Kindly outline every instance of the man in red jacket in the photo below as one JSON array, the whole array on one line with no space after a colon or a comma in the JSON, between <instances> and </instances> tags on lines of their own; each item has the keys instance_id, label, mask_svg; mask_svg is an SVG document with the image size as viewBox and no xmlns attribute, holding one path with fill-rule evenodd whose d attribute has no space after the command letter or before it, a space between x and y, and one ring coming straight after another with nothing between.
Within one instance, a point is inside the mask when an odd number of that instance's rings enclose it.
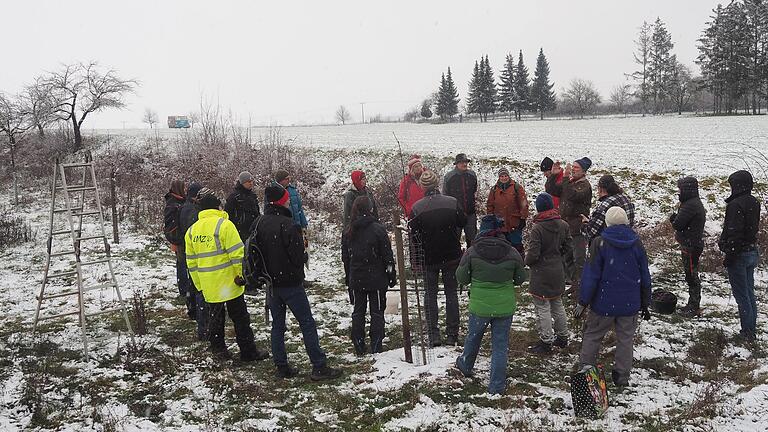
<instances>
[{"instance_id":1,"label":"man in red jacket","mask_svg":"<svg viewBox=\"0 0 768 432\"><path fill-rule=\"evenodd\" d=\"M552 169L554 165L554 161L549 157L545 157L539 166L546 180L550 177ZM553 199L554 203L554 208L557 209L559 208L559 203L560 199L558 195L554 195L552 189L545 186L545 191L551 195ZM561 184L564 175L564 171L560 171L556 178L556 184Z\"/></svg>"}]
</instances>

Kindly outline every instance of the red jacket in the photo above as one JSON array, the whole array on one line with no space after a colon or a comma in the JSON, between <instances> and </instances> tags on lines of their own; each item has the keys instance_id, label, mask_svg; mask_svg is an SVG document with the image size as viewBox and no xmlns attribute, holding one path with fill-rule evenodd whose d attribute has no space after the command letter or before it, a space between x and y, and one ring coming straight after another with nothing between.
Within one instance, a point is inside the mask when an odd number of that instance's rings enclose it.
<instances>
[{"instance_id":1,"label":"red jacket","mask_svg":"<svg viewBox=\"0 0 768 432\"><path fill-rule=\"evenodd\" d=\"M551 190L546 190L546 192L550 194L552 196L554 204L554 208L557 209L559 208L559 203L560 199L559 195L555 195ZM561 171L556 178L556 183L558 184L562 183L563 178L564 174L564 171Z\"/></svg>"},{"instance_id":2,"label":"red jacket","mask_svg":"<svg viewBox=\"0 0 768 432\"><path fill-rule=\"evenodd\" d=\"M398 195L399 202L404 211L405 216L407 219L411 219L412 208L415 203L424 197L424 192L418 183L418 181L410 175L405 175L400 183Z\"/></svg>"}]
</instances>

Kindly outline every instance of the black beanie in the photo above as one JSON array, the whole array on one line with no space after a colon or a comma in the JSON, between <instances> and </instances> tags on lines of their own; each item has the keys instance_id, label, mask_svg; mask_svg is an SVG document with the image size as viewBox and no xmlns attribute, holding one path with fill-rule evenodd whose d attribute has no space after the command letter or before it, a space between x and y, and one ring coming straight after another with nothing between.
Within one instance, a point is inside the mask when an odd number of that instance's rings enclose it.
<instances>
[{"instance_id":1,"label":"black beanie","mask_svg":"<svg viewBox=\"0 0 768 432\"><path fill-rule=\"evenodd\" d=\"M540 169L542 172L551 171L553 167L554 163L554 162L551 158L547 157L545 157L543 161L542 161L540 165Z\"/></svg>"},{"instance_id":2,"label":"black beanie","mask_svg":"<svg viewBox=\"0 0 768 432\"><path fill-rule=\"evenodd\" d=\"M202 193L198 195L198 203L202 210L213 209L219 209L221 205L221 201L212 193Z\"/></svg>"},{"instance_id":3,"label":"black beanie","mask_svg":"<svg viewBox=\"0 0 768 432\"><path fill-rule=\"evenodd\" d=\"M273 203L279 201L285 195L286 191L282 186L273 184L265 188L265 196L267 203Z\"/></svg>"}]
</instances>

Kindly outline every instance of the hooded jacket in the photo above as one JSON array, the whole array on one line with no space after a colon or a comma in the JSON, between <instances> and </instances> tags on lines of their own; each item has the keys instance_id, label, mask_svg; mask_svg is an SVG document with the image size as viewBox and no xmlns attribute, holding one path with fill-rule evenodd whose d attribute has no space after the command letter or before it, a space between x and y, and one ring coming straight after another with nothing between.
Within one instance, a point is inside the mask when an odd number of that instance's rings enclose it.
<instances>
[{"instance_id":1,"label":"hooded jacket","mask_svg":"<svg viewBox=\"0 0 768 432\"><path fill-rule=\"evenodd\" d=\"M235 283L235 278L242 275L242 261L244 254L244 246L234 225L228 218L227 213L219 210L209 209L200 212L198 221L191 226L185 235L186 251L186 261L189 273L196 288L202 292L206 302L211 303L221 303L238 297L243 294L244 288Z\"/></svg>"},{"instance_id":2,"label":"hooded jacket","mask_svg":"<svg viewBox=\"0 0 768 432\"><path fill-rule=\"evenodd\" d=\"M498 183L492 187L487 200L486 208L487 214L494 214L500 217L504 220L504 225L501 229L502 233L517 231L521 220L527 219L529 215L529 205L524 188L513 180L508 183Z\"/></svg>"},{"instance_id":3,"label":"hooded jacket","mask_svg":"<svg viewBox=\"0 0 768 432\"><path fill-rule=\"evenodd\" d=\"M526 274L520 254L504 239L494 236L479 236L468 250L463 255L456 271L456 276L459 283L465 285L470 285L471 293L469 300L469 312L481 317L505 317L513 315L516 310L516 298L515 285L520 285L526 280Z\"/></svg>"},{"instance_id":4,"label":"hooded jacket","mask_svg":"<svg viewBox=\"0 0 768 432\"><path fill-rule=\"evenodd\" d=\"M651 280L646 252L637 234L628 225L614 225L605 229L590 245L588 258L585 264L582 276L579 302L584 305L589 305L594 313L605 316L632 316L650 304Z\"/></svg>"},{"instance_id":5,"label":"hooded jacket","mask_svg":"<svg viewBox=\"0 0 768 432\"><path fill-rule=\"evenodd\" d=\"M415 203L424 197L424 191L413 176L407 173L400 182L398 194L399 202L404 212L404 216L408 219L410 219L412 212L412 208Z\"/></svg>"},{"instance_id":6,"label":"hooded jacket","mask_svg":"<svg viewBox=\"0 0 768 432\"><path fill-rule=\"evenodd\" d=\"M236 226L241 238L247 238L250 234L253 223L260 214L259 202L257 196L252 190L246 189L243 185L238 182L235 186L233 192L227 197L224 210L229 214L230 219Z\"/></svg>"},{"instance_id":7,"label":"hooded jacket","mask_svg":"<svg viewBox=\"0 0 768 432\"><path fill-rule=\"evenodd\" d=\"M414 236L414 242L420 244L423 248L424 262L425 266L440 266L452 261L457 261L461 258L460 229L466 225L468 219L455 198L443 195L436 190L431 190L413 206L412 213L413 217L409 224Z\"/></svg>"},{"instance_id":8,"label":"hooded jacket","mask_svg":"<svg viewBox=\"0 0 768 432\"><path fill-rule=\"evenodd\" d=\"M726 200L726 211L723 230L718 243L720 250L728 256L733 256L754 249L756 244L760 217L760 203L751 193L753 186L753 179L750 173L746 171L737 171L727 179L732 189L732 193Z\"/></svg>"},{"instance_id":9,"label":"hooded jacket","mask_svg":"<svg viewBox=\"0 0 768 432\"><path fill-rule=\"evenodd\" d=\"M394 266L394 259L390 241L386 229L371 216L367 214L351 222L351 226L354 230L353 235L346 231L342 235L342 260L349 283L349 288L355 290L374 291L387 290L388 278L386 271L387 266Z\"/></svg>"},{"instance_id":10,"label":"hooded jacket","mask_svg":"<svg viewBox=\"0 0 768 432\"><path fill-rule=\"evenodd\" d=\"M303 239L299 227L294 225L290 209L274 204L268 204L264 210L264 214L259 223L255 235L255 239L264 257L267 273L271 276L273 288L285 287L294 287L304 284L304 264L306 260Z\"/></svg>"},{"instance_id":11,"label":"hooded jacket","mask_svg":"<svg viewBox=\"0 0 768 432\"><path fill-rule=\"evenodd\" d=\"M699 196L698 183L696 179L691 176L678 180L680 207L677 213L671 220L672 225L675 231L675 239L683 248L703 249L704 245L703 237L706 220L706 211Z\"/></svg>"},{"instance_id":12,"label":"hooded jacket","mask_svg":"<svg viewBox=\"0 0 768 432\"><path fill-rule=\"evenodd\" d=\"M555 210L538 214L534 219L534 224L528 237L528 246L525 258L525 264L530 267L530 280L529 289L531 294L540 298L549 299L557 298L563 294L565 285L565 274L562 262L562 257L568 254L573 248L572 240L568 224L561 219Z\"/></svg>"},{"instance_id":13,"label":"hooded jacket","mask_svg":"<svg viewBox=\"0 0 768 432\"><path fill-rule=\"evenodd\" d=\"M581 215L589 215L592 199L592 192L591 185L587 178L583 177L575 181L565 178L558 184L556 175L550 175L546 184L546 189L551 195L559 197L559 210L561 218L569 224L572 236L581 235L582 221Z\"/></svg>"}]
</instances>

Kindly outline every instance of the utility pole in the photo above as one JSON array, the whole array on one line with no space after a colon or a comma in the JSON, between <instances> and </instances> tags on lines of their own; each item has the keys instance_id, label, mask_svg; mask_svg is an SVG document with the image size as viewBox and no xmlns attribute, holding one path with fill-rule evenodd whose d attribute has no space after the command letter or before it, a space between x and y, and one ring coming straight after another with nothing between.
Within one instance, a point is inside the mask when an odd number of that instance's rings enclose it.
<instances>
[{"instance_id":1,"label":"utility pole","mask_svg":"<svg viewBox=\"0 0 768 432\"><path fill-rule=\"evenodd\" d=\"M360 103L361 107L361 111L362 123L365 124L365 120L364 109L365 102L362 102Z\"/></svg>"}]
</instances>

